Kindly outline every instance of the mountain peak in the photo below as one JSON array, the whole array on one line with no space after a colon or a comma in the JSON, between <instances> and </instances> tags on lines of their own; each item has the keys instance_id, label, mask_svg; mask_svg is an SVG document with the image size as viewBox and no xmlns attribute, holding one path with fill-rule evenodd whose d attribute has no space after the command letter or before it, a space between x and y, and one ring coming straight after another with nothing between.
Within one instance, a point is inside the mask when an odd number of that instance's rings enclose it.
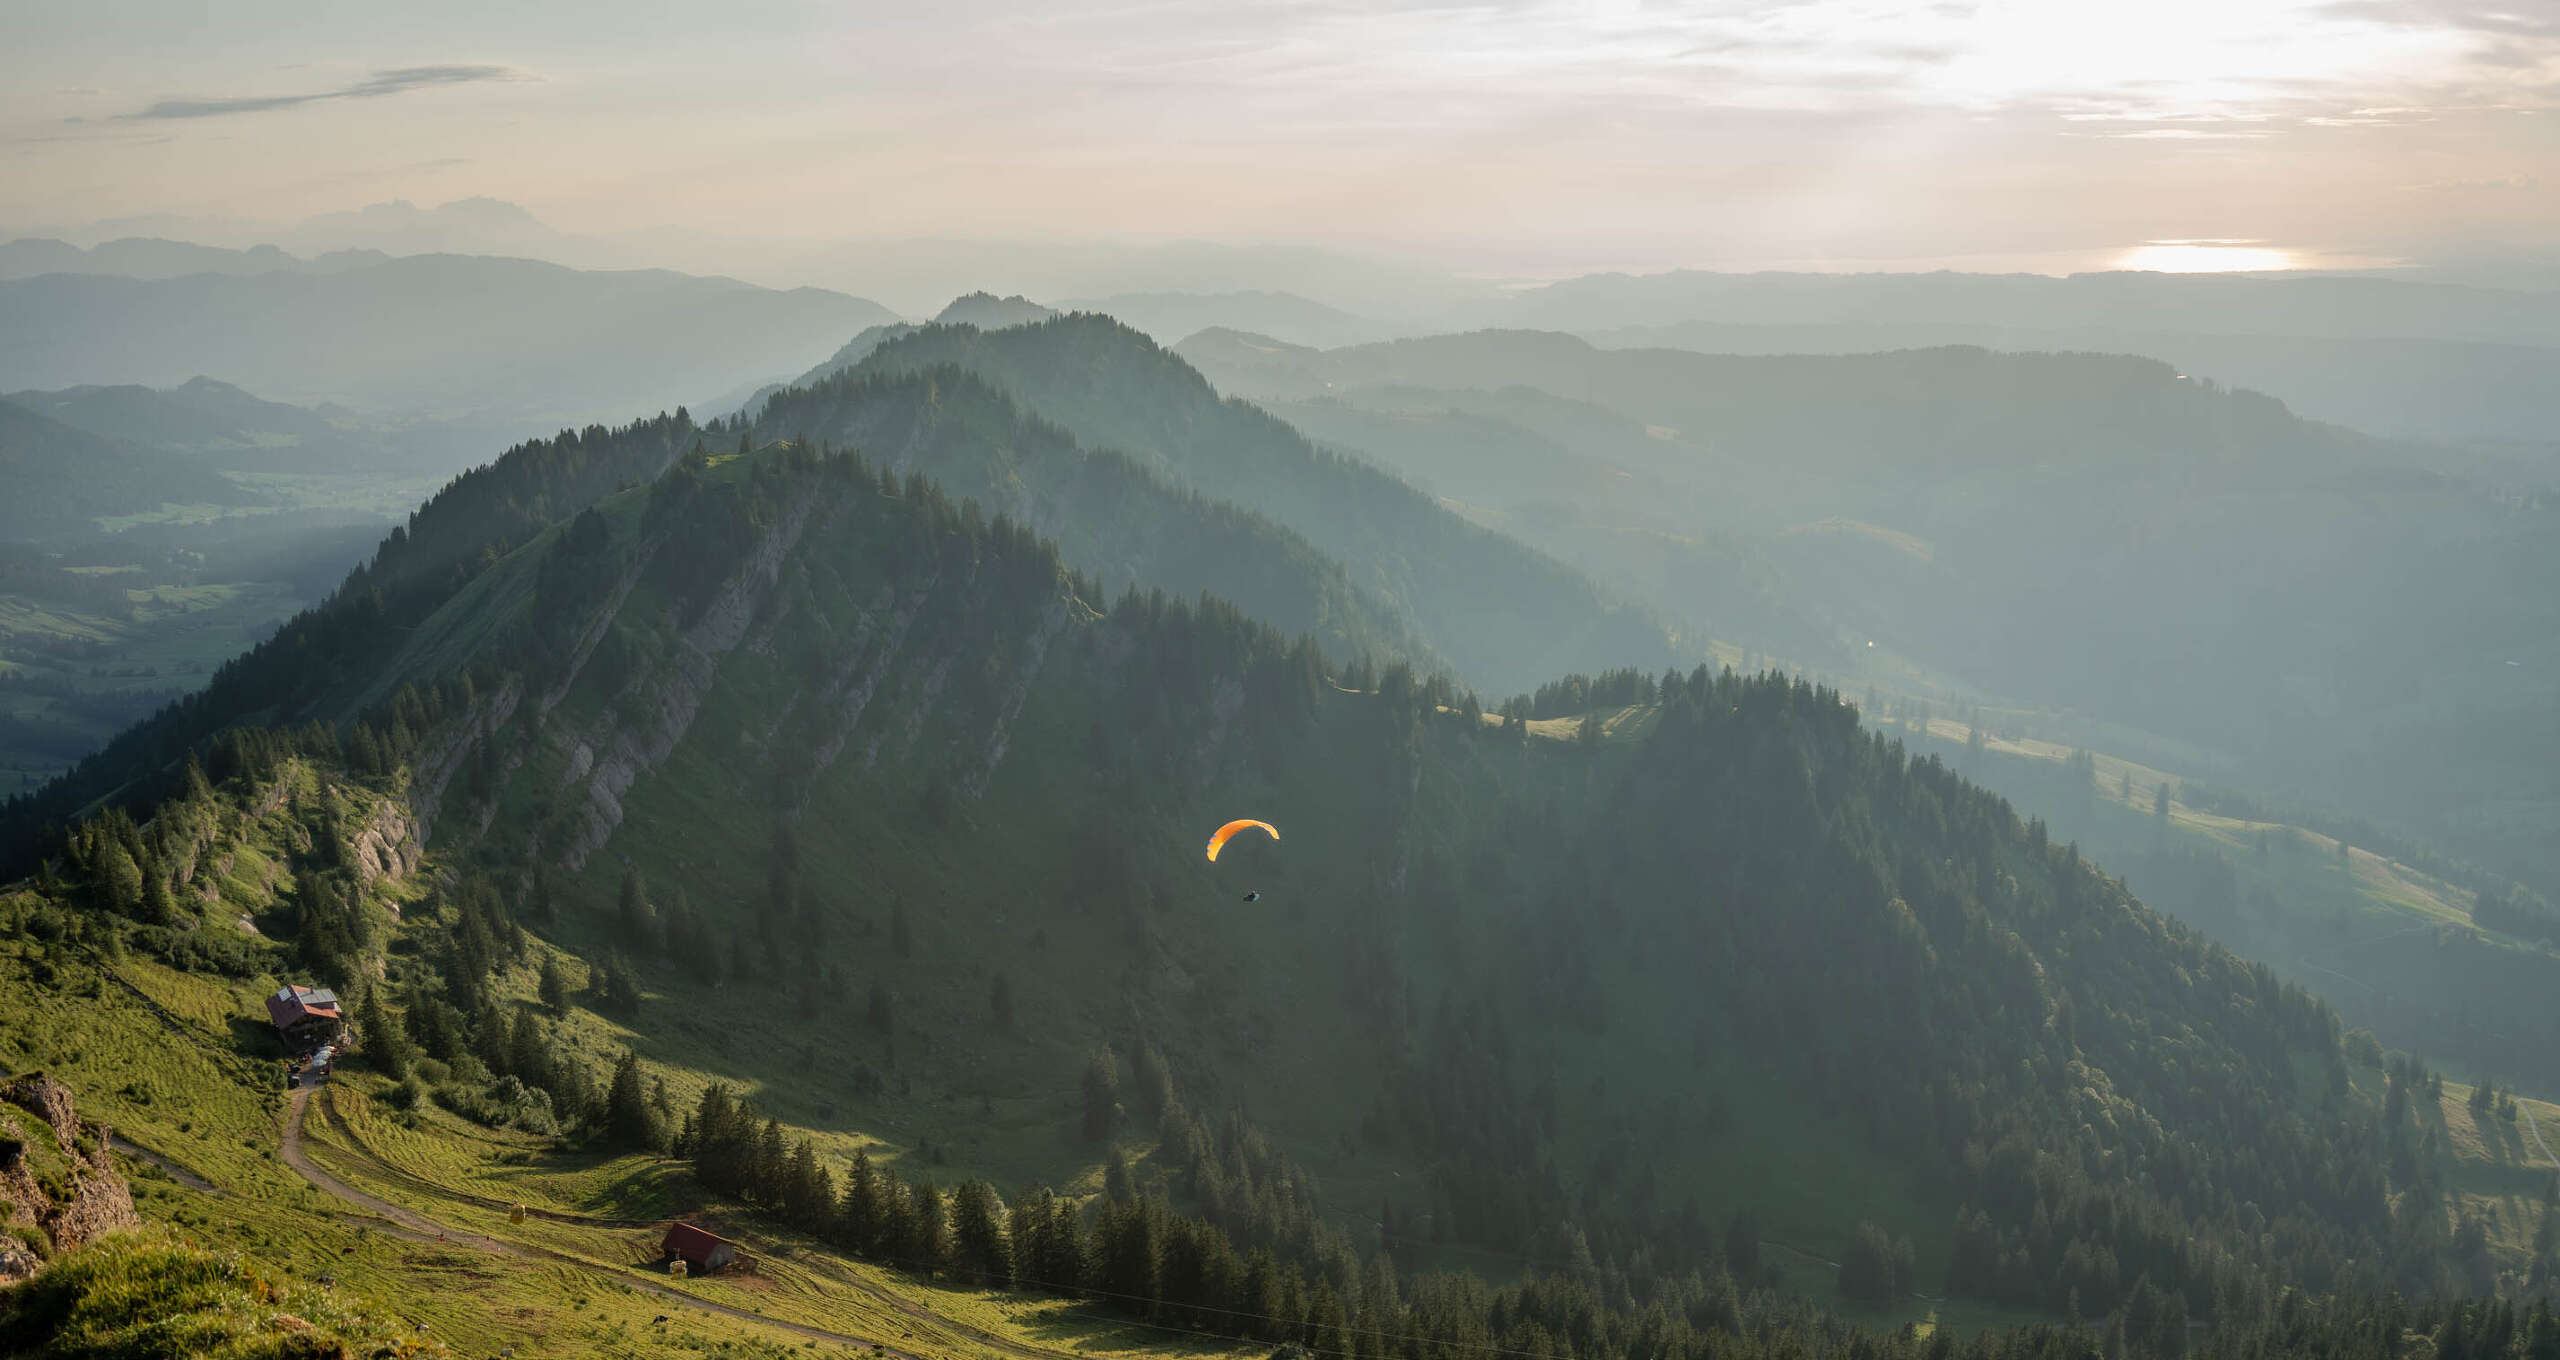
<instances>
[{"instance_id":1,"label":"mountain peak","mask_svg":"<svg viewBox=\"0 0 2560 1360\"><path fill-rule=\"evenodd\" d=\"M1000 298L986 291L977 291L954 299L934 318L938 325L973 325L985 331L1045 321L1060 315L1056 310L1031 301L1018 294Z\"/></svg>"}]
</instances>

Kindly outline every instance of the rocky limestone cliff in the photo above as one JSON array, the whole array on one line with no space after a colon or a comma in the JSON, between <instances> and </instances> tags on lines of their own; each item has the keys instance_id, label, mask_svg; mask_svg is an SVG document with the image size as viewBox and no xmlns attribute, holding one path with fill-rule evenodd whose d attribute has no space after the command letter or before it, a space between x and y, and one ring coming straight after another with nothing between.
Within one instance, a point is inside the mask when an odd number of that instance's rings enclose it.
<instances>
[{"instance_id":1,"label":"rocky limestone cliff","mask_svg":"<svg viewBox=\"0 0 2560 1360\"><path fill-rule=\"evenodd\" d=\"M0 1133L0 1228L31 1227L39 1230L54 1253L75 1250L114 1232L140 1225L128 1184L113 1163L111 1130L79 1119L70 1088L48 1075L35 1072L0 1085L0 1099L34 1116L43 1129L25 1129L23 1121L9 1121L19 1131ZM13 1235L0 1235L0 1286L29 1277L43 1264L29 1243ZM43 1139L49 1132L53 1146L49 1151L30 1146L29 1138Z\"/></svg>"},{"instance_id":2,"label":"rocky limestone cliff","mask_svg":"<svg viewBox=\"0 0 2560 1360\"><path fill-rule=\"evenodd\" d=\"M406 803L386 798L377 804L370 818L348 834L348 861L361 885L369 887L379 879L404 877L416 871L425 850L418 818Z\"/></svg>"}]
</instances>

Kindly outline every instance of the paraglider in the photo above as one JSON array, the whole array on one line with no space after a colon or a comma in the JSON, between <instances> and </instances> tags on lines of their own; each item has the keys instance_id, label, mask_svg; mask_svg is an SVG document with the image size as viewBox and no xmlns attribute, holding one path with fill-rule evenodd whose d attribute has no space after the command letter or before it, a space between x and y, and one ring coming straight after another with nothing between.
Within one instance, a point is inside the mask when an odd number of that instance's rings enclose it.
<instances>
[{"instance_id":1,"label":"paraglider","mask_svg":"<svg viewBox=\"0 0 2560 1360\"><path fill-rule=\"evenodd\" d=\"M1208 860L1215 862L1224 846L1234 835L1248 828L1258 828L1272 837L1275 841L1279 839L1277 829L1264 821L1241 819L1226 824L1217 829L1207 844L1206 853Z\"/></svg>"}]
</instances>

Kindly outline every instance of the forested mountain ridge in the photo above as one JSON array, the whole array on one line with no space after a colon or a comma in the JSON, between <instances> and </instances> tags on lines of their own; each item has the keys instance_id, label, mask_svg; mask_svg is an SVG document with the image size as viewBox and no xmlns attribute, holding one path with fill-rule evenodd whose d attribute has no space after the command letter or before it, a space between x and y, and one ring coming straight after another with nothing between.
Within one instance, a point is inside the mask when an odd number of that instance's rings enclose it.
<instances>
[{"instance_id":1,"label":"forested mountain ridge","mask_svg":"<svg viewBox=\"0 0 2560 1360\"><path fill-rule=\"evenodd\" d=\"M322 715L326 698L370 681L373 668L398 637L525 539L615 489L655 477L701 436L699 429L683 410L610 431L601 425L519 445L497 460L457 477L392 532L321 604L292 620L273 637L223 665L210 682L127 731L41 790L9 800L0 819L0 864L24 873L45 826L61 826L104 798L147 809L176 788L186 755L227 727L245 723L299 723Z\"/></svg>"},{"instance_id":2,"label":"forested mountain ridge","mask_svg":"<svg viewBox=\"0 0 2560 1360\"><path fill-rule=\"evenodd\" d=\"M151 512L168 503L225 505L244 502L250 497L211 469L169 455L100 436L56 420L13 401L0 401L0 477L10 490L5 505L0 505L0 540L69 538L91 530L93 518Z\"/></svg>"},{"instance_id":3,"label":"forested mountain ridge","mask_svg":"<svg viewBox=\"0 0 2560 1360\"><path fill-rule=\"evenodd\" d=\"M754 444L816 438L865 450L866 458L897 474L920 473L948 493L1009 517L1057 543L1064 558L1095 577L1108 596L1133 587L1163 590L1182 598L1207 592L1288 633L1312 635L1334 655L1373 654L1435 669L1445 637L1416 621L1409 607L1355 584L1345 569L1292 530L1208 492L1186 488L1113 448L1083 448L1065 429L1028 413L979 374L950 366L922 370L863 370L774 395L741 437Z\"/></svg>"},{"instance_id":4,"label":"forested mountain ridge","mask_svg":"<svg viewBox=\"0 0 2560 1360\"><path fill-rule=\"evenodd\" d=\"M862 360L863 372L902 372L951 363L978 372L1029 410L1064 427L1089 446L1120 450L1202 495L1232 502L1295 530L1346 568L1356 583L1407 610L1462 679L1489 690L1524 690L1565 671L1634 664L1648 669L1698 654L1704 640L1670 638L1659 623L1610 598L1574 570L1498 533L1473 525L1374 465L1314 446L1295 430L1247 402L1223 401L1195 369L1139 332L1101 315L1079 314L992 331L938 326L888 340Z\"/></svg>"},{"instance_id":5,"label":"forested mountain ridge","mask_svg":"<svg viewBox=\"0 0 2560 1360\"><path fill-rule=\"evenodd\" d=\"M340 408L307 408L263 400L230 384L200 376L161 392L134 384L9 393L5 399L67 425L142 448L188 455L202 467L247 471L344 472L402 462L414 465L429 461L415 450L394 453L403 440L393 431ZM417 435L432 441L432 428Z\"/></svg>"},{"instance_id":6,"label":"forested mountain ridge","mask_svg":"<svg viewBox=\"0 0 2560 1360\"><path fill-rule=\"evenodd\" d=\"M2560 497L2451 473L2437 450L2301 420L2273 397L2221 388L2147 359L2090 354L2007 354L1963 347L1860 355L1709 355L1667 350L1603 350L1559 333L1482 332L1319 352L1226 332L1195 336L1180 348L1228 392L1261 397L1393 467L1450 466L1450 434L1491 418L1544 437L1602 468L1570 486L1521 475L1518 460L1484 458L1477 481L1435 484L1499 515L1500 524L1655 605L1685 600L1720 632L1780 613L1815 622L1834 642L1828 653L1783 636L1726 639L1797 655L1858 682L1895 683L1896 657L1946 679L1944 688L2121 725L2209 754L2184 771L2401 826L2549 896L2560 889L2547 676L2554 665L2551 576L2560 560ZM1571 406L1597 407L1646 436L1557 418ZM1720 606L1729 579L1793 608ZM1546 402L1511 399L1515 384Z\"/></svg>"},{"instance_id":7,"label":"forested mountain ridge","mask_svg":"<svg viewBox=\"0 0 2560 1360\"><path fill-rule=\"evenodd\" d=\"M2391 459L2389 443L2297 420L2274 398L2190 381L2161 361L2119 355L1998 352L1967 346L1837 355L1712 355L1672 349L1600 349L1576 337L1551 332L1485 331L1319 351L1213 330L1177 346L1226 392L1290 400L1389 384L1460 390L1521 386L1588 402L1711 440L1729 464L1788 458L1819 472L1886 476L1894 487L1929 484L1952 473L2053 461L2084 467L2164 457L2221 466L2346 467ZM1661 450L1667 463L1682 455L1675 443Z\"/></svg>"},{"instance_id":8,"label":"forested mountain ridge","mask_svg":"<svg viewBox=\"0 0 2560 1360\"><path fill-rule=\"evenodd\" d=\"M1436 666L1439 653L1402 610L1362 590L1296 534L1231 505L1174 487L1120 454L1082 451L1062 430L1019 412L1010 400L970 373L948 370L927 374L835 380L811 392L790 391L767 405L767 427L879 442L885 458L1056 533L1110 590L1143 586L1189 597L1205 590L1246 603L1258 616L1311 635L1333 650ZM230 722L340 721L379 680L368 663L406 642L425 615L555 517L566 516L616 488L654 477L692 443L751 437L744 431L707 434L682 411L615 430L596 427L526 444L455 481L425 505L322 605L219 673L203 693L189 696L83 763L66 779L10 804L10 842L22 855L36 827L145 778L169 788L182 750Z\"/></svg>"},{"instance_id":9,"label":"forested mountain ridge","mask_svg":"<svg viewBox=\"0 0 2560 1360\"><path fill-rule=\"evenodd\" d=\"M1381 1200L1409 1236L1629 1273L1719 1250L1715 1222L1746 1209L1813 1247L1855 1254L1869 1238L1811 1183L1766 1176L1811 1137L1841 1156L1824 1170L1918 1248L1890 1277L2084 1317L2174 1298L2180 1317L2262 1318L2282 1286L2447 1288L2487 1250L2460 1234L2411 1100L2425 1073L2347 1051L2334 1016L2293 988L2166 922L2004 803L1867 729L1835 695L1777 677L1620 674L1580 689L1596 712L1581 740L1539 739L1406 670L1328 675L1320 655L1213 601L1196 608L1134 594L1112 605L1032 534L850 459L802 445L696 457L533 538L426 617L356 723L277 740L406 796L437 852L494 874L472 899L596 958L620 950L641 963L626 1029L643 1062L701 1053L678 1020L743 984L794 1005L734 1014L718 1047L726 1074L795 1126L839 1139L891 1111L952 1158L1063 1184L1092 1167L1091 1053L1115 1047L1173 1082L1195 1116L1255 1099L1272 1138ZM470 1029L490 964L468 949L404 964L386 1002L431 1034ZM1174 1121L1134 1171L1217 1223L1229 1184ZM74 835L55 871L71 900L123 909L99 866L114 829ZM1200 862L1199 826L1233 810L1271 816L1287 837ZM942 1104L1000 1098L993 1120Z\"/></svg>"}]
</instances>

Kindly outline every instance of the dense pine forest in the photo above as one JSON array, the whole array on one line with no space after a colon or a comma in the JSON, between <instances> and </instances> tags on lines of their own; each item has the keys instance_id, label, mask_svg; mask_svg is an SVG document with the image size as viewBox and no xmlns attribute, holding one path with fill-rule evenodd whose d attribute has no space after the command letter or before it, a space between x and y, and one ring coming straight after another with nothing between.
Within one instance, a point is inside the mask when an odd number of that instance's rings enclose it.
<instances>
[{"instance_id":1,"label":"dense pine forest","mask_svg":"<svg viewBox=\"0 0 2560 1360\"><path fill-rule=\"evenodd\" d=\"M702 1187L849 1253L929 1276L1062 1293L1163 1326L1338 1354L1952 1353L1953 1338L1884 1337L1770 1296L1762 1243L1811 1230L1838 1244L1838 1291L1854 1307L1939 1289L2060 1320L1963 1344L1986 1355L2352 1346L2385 1322L2525 1356L2551 1344L2548 1312L2385 1301L2548 1294L2556 1260L2549 1193L2527 1258L2500 1260L2444 1181L2435 1074L2350 1036L2323 1005L2152 912L2038 822L1869 726L1836 694L1778 674L1616 671L1492 703L1400 660L1339 659L1220 600L1108 587L1025 526L850 453L799 440L713 454L735 436L674 418L523 447L432 502L324 607L82 771L122 800L47 830L16 808L37 891L8 924L51 950L146 954L179 969L254 974L273 963L222 920L234 827L296 768L411 810L450 870L431 911L390 916L377 885L399 869L380 823L317 808L268 918L307 971L348 990L393 1104L434 1105L481 1124L685 1158ZM809 1136L912 1086L970 1089L907 1043L986 1029L1076 1113L1025 1145L1055 1180L997 1186L962 1149L916 1144L889 1165L821 1155ZM738 1079L681 1101L651 1071L659 1030L690 1000L781 996L828 1032L826 1059L738 1052ZM1826 1221L1791 1188L1747 1183L1793 1120L1819 1125L1880 1205L1875 1220ZM1201 866L1192 834L1204 808L1269 811L1288 839ZM609 1064L561 1049L555 1028L577 1007L616 1017L631 1037ZM550 940L586 961L580 991L549 962L535 997L505 989ZM1407 1166L1375 1206L1330 1199L1324 1180ZM1434 1264L1459 1247L1521 1264L1507 1284ZM1100 1155L1099 1192L1057 1189ZM1274 904L1237 904L1244 873Z\"/></svg>"}]
</instances>

